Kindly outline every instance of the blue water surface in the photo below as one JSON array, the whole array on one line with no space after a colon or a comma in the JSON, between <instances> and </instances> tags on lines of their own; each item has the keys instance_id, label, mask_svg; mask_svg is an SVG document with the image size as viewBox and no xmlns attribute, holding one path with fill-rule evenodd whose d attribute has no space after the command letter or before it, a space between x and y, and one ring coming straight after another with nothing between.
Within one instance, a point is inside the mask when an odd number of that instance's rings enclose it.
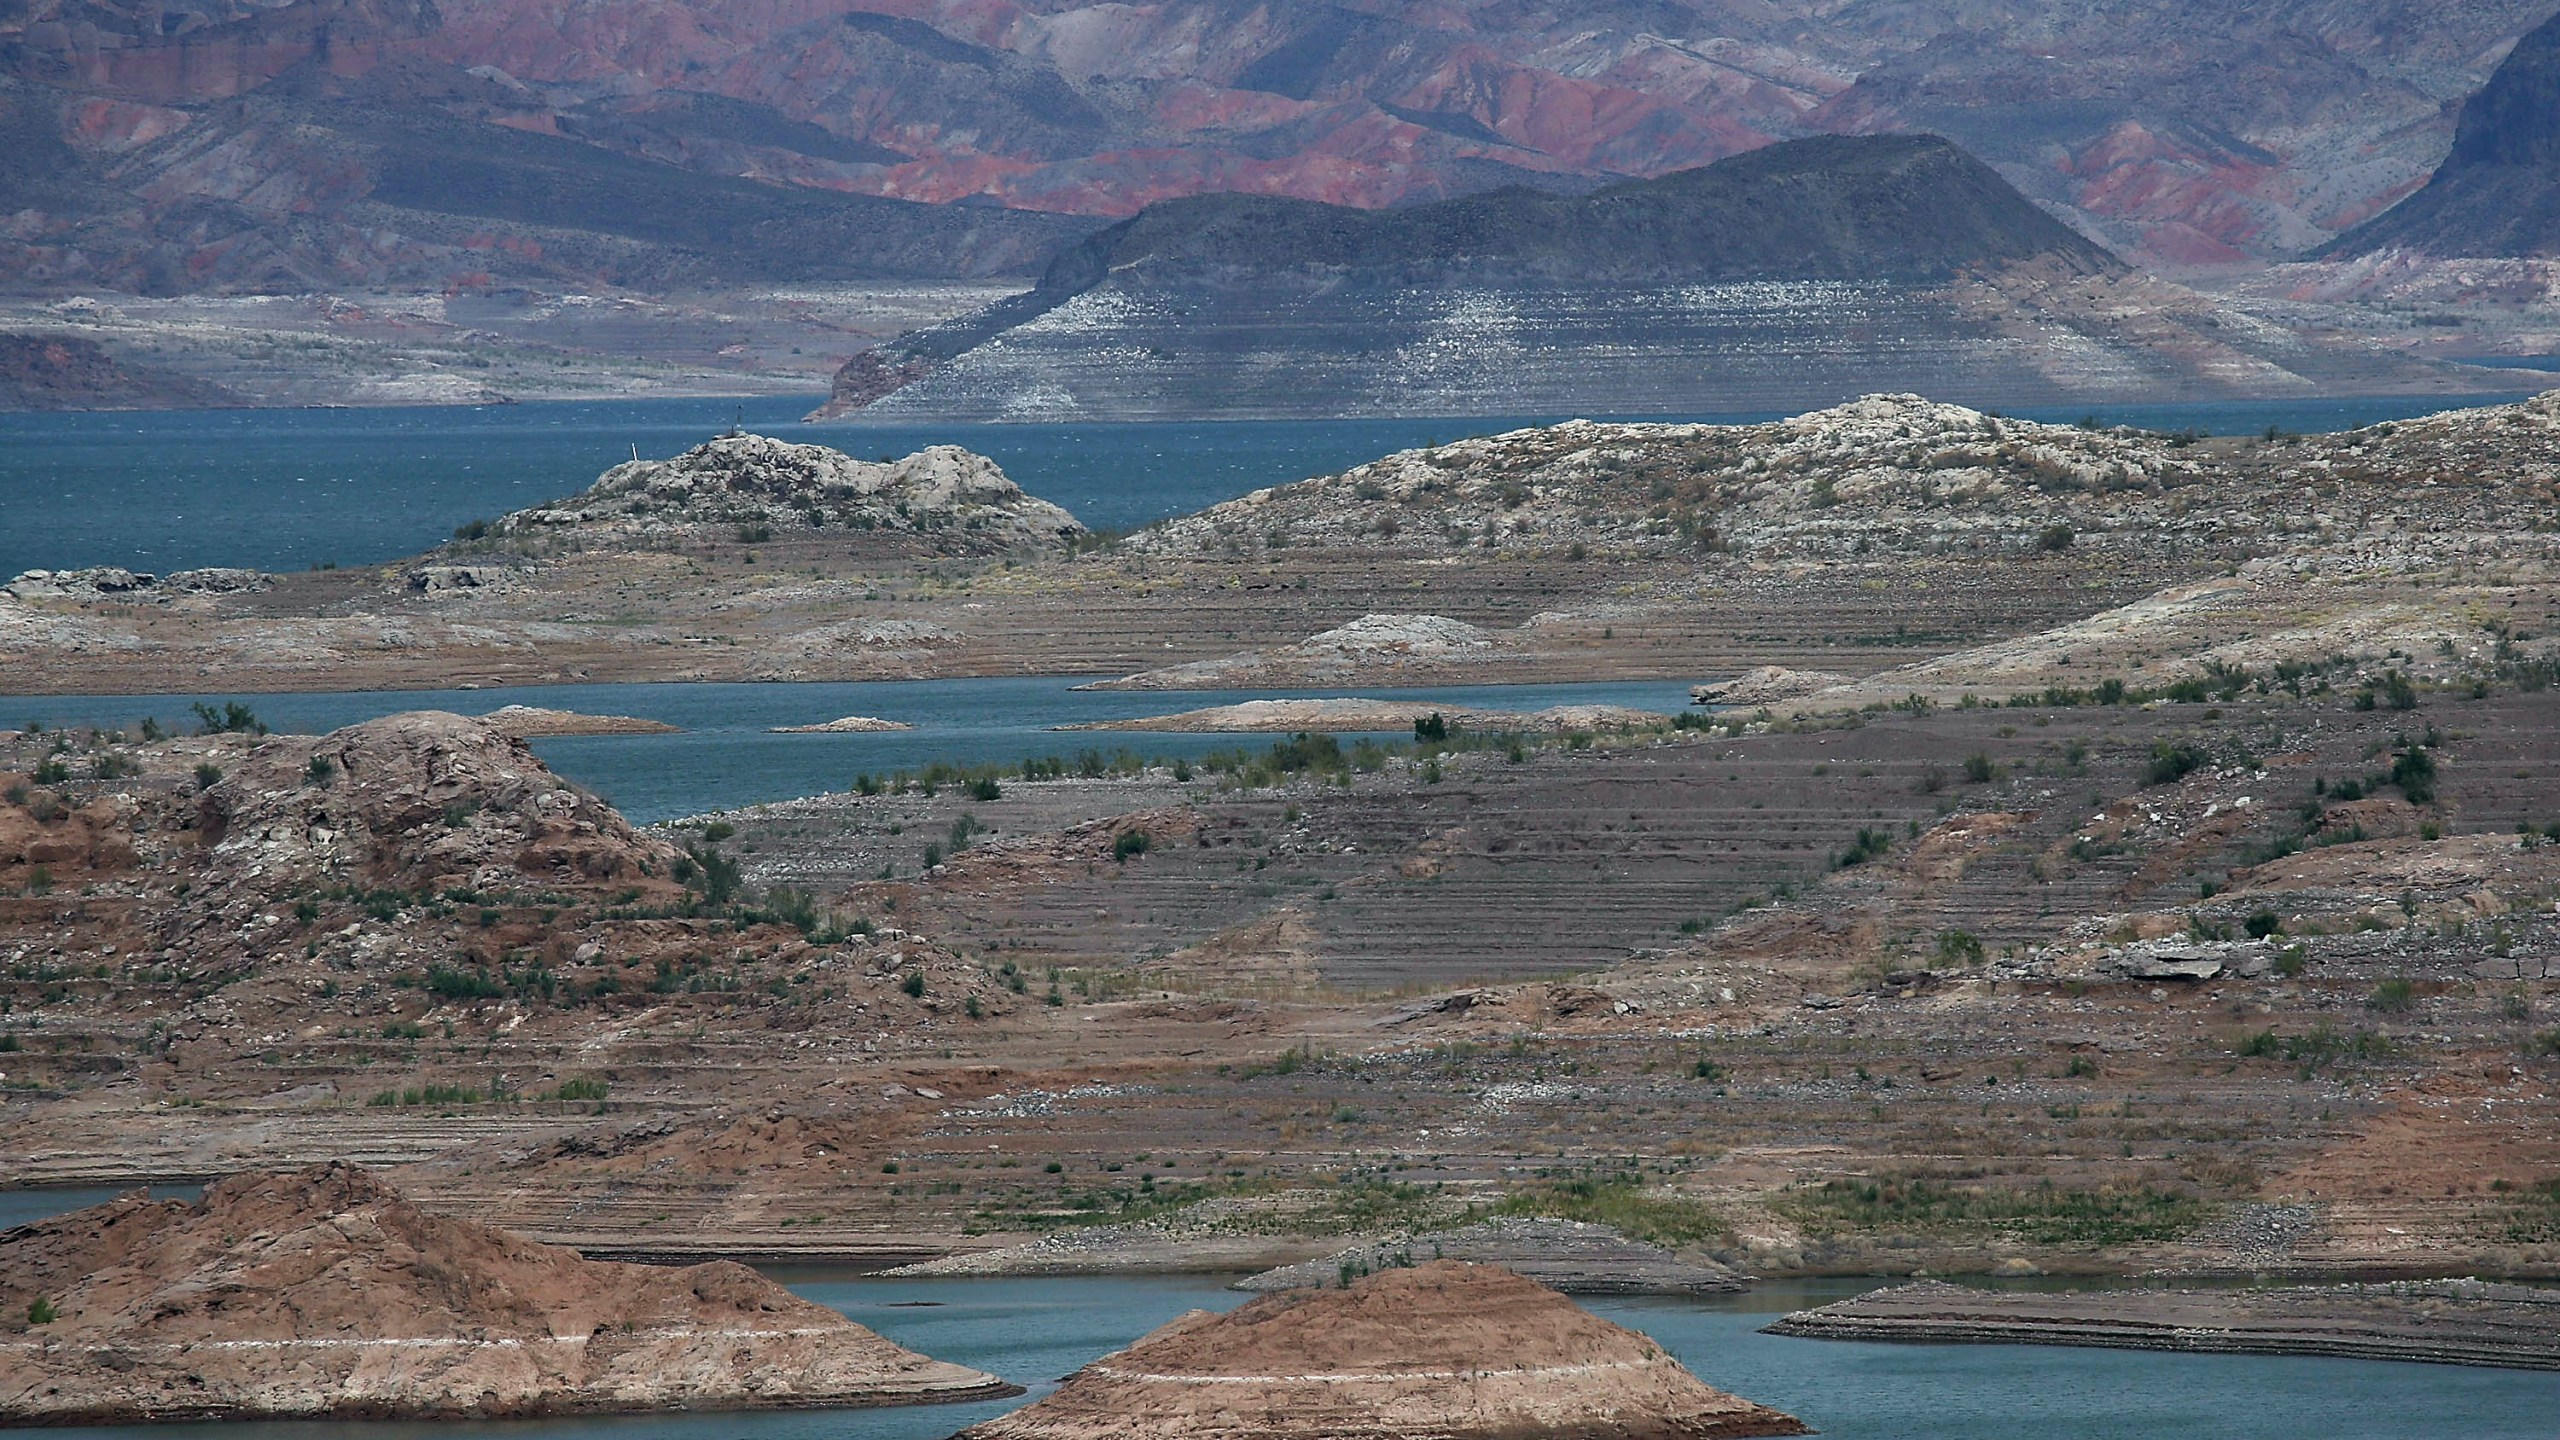
<instances>
[{"instance_id":1,"label":"blue water surface","mask_svg":"<svg viewBox=\"0 0 2560 1440\"><path fill-rule=\"evenodd\" d=\"M0 579L27 569L114 565L154 572L218 565L283 570L375 563L417 553L447 538L457 525L579 492L615 462L673 455L741 421L750 429L834 446L865 457L905 454L929 444L956 443L995 457L1029 492L1064 506L1095 529L1123 530L1204 508L1258 487L1329 472L1405 447L1495 432L1566 417L1096 424L800 424L814 397L534 403L493 406L130 413L0 413ZM2223 434L2340 429L2513 394L2473 396L2030 409L2021 416ZM1773 418L1764 412L1673 417L1609 417L1749 421Z\"/></svg>"},{"instance_id":2,"label":"blue water surface","mask_svg":"<svg viewBox=\"0 0 2560 1440\"><path fill-rule=\"evenodd\" d=\"M545 685L490 690L127 696L0 696L0 725L133 727L148 716L183 727L191 703L240 701L275 731L317 733L403 710L440 709L475 715L514 703L645 718L683 727L675 734L559 737L532 742L544 763L643 822L851 788L858 773L884 774L934 763L1015 765L1026 758L1075 757L1086 750L1192 760L1216 750L1268 747L1279 736L1057 731L1057 725L1133 718L1254 699L1362 695L1486 709L1536 710L1564 704L1611 704L1675 714L1689 702L1685 682L1620 682L1301 691L1127 692L1077 691L1078 677L993 677L922 681ZM772 735L773 726L822 723L850 714L910 723L912 731L813 735Z\"/></svg>"}]
</instances>

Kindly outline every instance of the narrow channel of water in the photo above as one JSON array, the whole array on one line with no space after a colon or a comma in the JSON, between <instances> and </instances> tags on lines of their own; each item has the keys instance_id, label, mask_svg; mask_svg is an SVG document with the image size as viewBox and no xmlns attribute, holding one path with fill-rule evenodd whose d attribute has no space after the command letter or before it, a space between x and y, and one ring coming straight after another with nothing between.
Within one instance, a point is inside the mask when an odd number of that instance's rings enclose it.
<instances>
[{"instance_id":1,"label":"narrow channel of water","mask_svg":"<svg viewBox=\"0 0 2560 1440\"><path fill-rule=\"evenodd\" d=\"M1124 719L1255 699L1365 695L1463 707L1532 710L1567 704L1612 704L1676 714L1688 704L1686 682L1629 682L1301 691L1115 692L1075 690L1083 677L997 677L930 681L811 683L615 684L513 687L500 690L193 695L0 697L0 724L136 726L146 715L183 726L191 701L241 701L278 731L317 733L407 709L442 709L477 715L511 703L653 719L682 727L676 734L561 737L533 742L535 751L558 773L599 793L640 823L851 788L856 775L918 768L931 762L1016 764L1026 758L1132 751L1138 755L1193 758L1218 750L1266 748L1279 736L1056 731L1056 725ZM910 732L777 736L773 726L816 723L856 713L911 724Z\"/></svg>"}]
</instances>

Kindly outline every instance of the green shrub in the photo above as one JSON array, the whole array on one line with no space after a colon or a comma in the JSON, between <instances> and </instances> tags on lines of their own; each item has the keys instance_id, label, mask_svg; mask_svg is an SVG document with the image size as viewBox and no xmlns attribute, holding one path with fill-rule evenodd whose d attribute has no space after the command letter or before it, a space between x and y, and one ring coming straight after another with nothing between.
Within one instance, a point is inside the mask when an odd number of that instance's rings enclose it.
<instances>
[{"instance_id":1,"label":"green shrub","mask_svg":"<svg viewBox=\"0 0 2560 1440\"><path fill-rule=\"evenodd\" d=\"M2174 743L2164 740L2155 742L2150 759L2143 774L2143 784L2147 787L2173 783L2209 764L2209 758L2201 748L2189 743Z\"/></svg>"},{"instance_id":2,"label":"green shrub","mask_svg":"<svg viewBox=\"0 0 2560 1440\"><path fill-rule=\"evenodd\" d=\"M237 702L227 702L218 710L203 702L196 702L190 707L199 724L199 733L203 735L235 733L265 736L269 728L258 719L247 705Z\"/></svg>"},{"instance_id":3,"label":"green shrub","mask_svg":"<svg viewBox=\"0 0 2560 1440\"><path fill-rule=\"evenodd\" d=\"M902 981L901 988L910 998L922 998L926 990L926 980L921 971L910 971Z\"/></svg>"},{"instance_id":4,"label":"green shrub","mask_svg":"<svg viewBox=\"0 0 2560 1440\"><path fill-rule=\"evenodd\" d=\"M2380 981L2366 1001L2367 1008L2384 1013L2404 1013L2415 1007L2414 983L2406 977L2392 976Z\"/></svg>"},{"instance_id":5,"label":"green shrub","mask_svg":"<svg viewBox=\"0 0 2560 1440\"><path fill-rule=\"evenodd\" d=\"M1131 829L1123 831L1115 836L1112 847L1112 858L1117 862L1125 863L1129 859L1146 854L1151 845L1151 836L1144 829Z\"/></svg>"}]
</instances>

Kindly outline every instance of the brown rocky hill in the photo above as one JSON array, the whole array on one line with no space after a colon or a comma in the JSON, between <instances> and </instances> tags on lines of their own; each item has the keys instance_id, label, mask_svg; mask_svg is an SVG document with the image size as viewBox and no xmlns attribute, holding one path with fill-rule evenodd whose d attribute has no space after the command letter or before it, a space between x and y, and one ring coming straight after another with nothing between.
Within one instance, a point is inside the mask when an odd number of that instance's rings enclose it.
<instances>
[{"instance_id":1,"label":"brown rocky hill","mask_svg":"<svg viewBox=\"0 0 2560 1440\"><path fill-rule=\"evenodd\" d=\"M718 1261L680 1269L597 1262L478 1223L428 1216L358 1168L334 1163L294 1173L245 1173L212 1185L195 1204L130 1196L0 1235L0 1307L11 1317L1 1343L0 1417L19 1423L84 1424L266 1417L457 1417L592 1411L878 1404L989 1397L1013 1391L996 1377L910 1352L738 1265Z\"/></svg>"},{"instance_id":2,"label":"brown rocky hill","mask_svg":"<svg viewBox=\"0 0 2560 1440\"><path fill-rule=\"evenodd\" d=\"M1591 1315L1560 1294L1498 1267L1441 1261L1379 1272L1343 1290L1304 1290L1264 1296L1225 1316L1195 1311L1077 1372L1053 1395L1008 1416L969 1428L954 1440L1200 1440L1410 1436L1473 1440L1533 1434L1567 1440L1680 1440L1809 1433L1795 1418L1708 1387L1647 1338Z\"/></svg>"}]
</instances>

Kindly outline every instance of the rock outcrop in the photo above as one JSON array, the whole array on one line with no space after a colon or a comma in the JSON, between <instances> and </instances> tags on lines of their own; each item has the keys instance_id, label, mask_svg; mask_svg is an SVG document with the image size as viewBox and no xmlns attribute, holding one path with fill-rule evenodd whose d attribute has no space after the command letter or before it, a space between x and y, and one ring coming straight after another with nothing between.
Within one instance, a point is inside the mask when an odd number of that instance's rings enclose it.
<instances>
[{"instance_id":1,"label":"rock outcrop","mask_svg":"<svg viewBox=\"0 0 2560 1440\"><path fill-rule=\"evenodd\" d=\"M1901 1285L1785 1317L1765 1328L1768 1334L1864 1341L2019 1343L2196 1352L2316 1355L2537 1369L2560 1369L2560 1293L2519 1285L2454 1280L2263 1289L1988 1292L1931 1281Z\"/></svg>"},{"instance_id":2,"label":"rock outcrop","mask_svg":"<svg viewBox=\"0 0 2560 1440\"><path fill-rule=\"evenodd\" d=\"M1545 1218L1504 1218L1359 1245L1317 1259L1264 1271L1237 1282L1236 1288L1264 1292L1333 1285L1346 1275L1361 1275L1439 1259L1499 1266L1564 1294L1708 1294L1745 1290L1748 1278L1718 1263L1684 1260L1655 1245L1630 1239L1609 1226Z\"/></svg>"},{"instance_id":3,"label":"rock outcrop","mask_svg":"<svg viewBox=\"0 0 2560 1440\"><path fill-rule=\"evenodd\" d=\"M645 881L666 875L677 856L671 844L635 830L609 805L548 771L523 743L495 721L422 710L397 714L318 736L272 736L261 740L204 793L198 808L209 853L199 892L238 889L260 904L296 882L419 890L448 885L512 885L530 879L587 883Z\"/></svg>"},{"instance_id":4,"label":"rock outcrop","mask_svg":"<svg viewBox=\"0 0 2560 1440\"><path fill-rule=\"evenodd\" d=\"M573 533L588 539L717 530L719 539L755 543L836 533L910 538L937 552L984 553L1026 548L1051 549L1085 532L1085 527L1062 508L1026 495L992 460L954 446L934 446L894 462L865 462L828 447L744 434L720 437L666 461L630 461L608 470L590 489L568 500L511 514L491 527L502 537Z\"/></svg>"},{"instance_id":5,"label":"rock outcrop","mask_svg":"<svg viewBox=\"0 0 2560 1440\"><path fill-rule=\"evenodd\" d=\"M566 710L517 704L502 707L481 717L503 733L519 739L580 735L676 733L681 727L640 717L589 714Z\"/></svg>"},{"instance_id":6,"label":"rock outcrop","mask_svg":"<svg viewBox=\"0 0 2560 1440\"><path fill-rule=\"evenodd\" d=\"M826 734L898 732L912 730L912 726L906 723L866 716L854 715L817 723L772 727L771 733L786 734Z\"/></svg>"},{"instance_id":7,"label":"rock outcrop","mask_svg":"<svg viewBox=\"0 0 2560 1440\"><path fill-rule=\"evenodd\" d=\"M140 1193L0 1235L0 1311L11 1317L0 1345L0 1423L85 1424L248 1418L455 1418L603 1411L897 1404L1018 1394L996 1377L910 1352L738 1265L721 1261L677 1269L599 1262L478 1223L429 1216L356 1167L333 1163L294 1173L243 1173L209 1187L199 1202L153 1201Z\"/></svg>"},{"instance_id":8,"label":"rock outcrop","mask_svg":"<svg viewBox=\"0 0 2560 1440\"><path fill-rule=\"evenodd\" d=\"M1740 706L1768 704L1802 698L1833 686L1852 682L1852 676L1828 671L1802 671L1776 666L1761 666L1728 681L1699 685L1692 688L1692 704L1716 706Z\"/></svg>"},{"instance_id":9,"label":"rock outcrop","mask_svg":"<svg viewBox=\"0 0 2560 1440\"><path fill-rule=\"evenodd\" d=\"M1379 1273L1341 1290L1298 1290L1263 1296L1224 1316L1195 1311L1073 1374L1056 1393L1013 1414L966 1429L955 1440L1269 1440L1410 1436L1460 1440L1536 1435L1571 1440L1682 1440L1809 1433L1795 1418L1709 1388L1646 1337L1594 1317L1552 1290L1499 1268L1445 1261Z\"/></svg>"}]
</instances>

